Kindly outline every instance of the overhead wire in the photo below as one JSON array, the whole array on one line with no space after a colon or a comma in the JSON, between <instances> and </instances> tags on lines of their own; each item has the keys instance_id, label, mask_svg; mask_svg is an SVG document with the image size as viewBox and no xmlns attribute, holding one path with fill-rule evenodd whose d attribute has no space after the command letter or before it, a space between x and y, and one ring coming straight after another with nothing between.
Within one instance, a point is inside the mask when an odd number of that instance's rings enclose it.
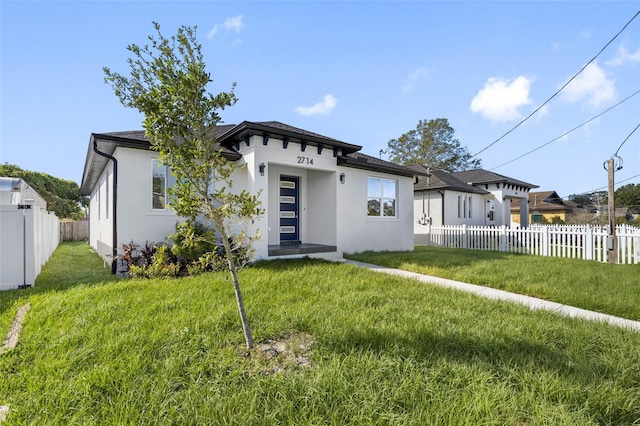
<instances>
[{"instance_id":1,"label":"overhead wire","mask_svg":"<svg viewBox=\"0 0 640 426\"><path fill-rule=\"evenodd\" d=\"M608 186L603 186L589 191L585 191L580 193L574 194L572 195L577 195L588 194L596 192L608 188ZM640 176L640 174L638 174L625 179L615 183L617 185L621 183L626 182Z\"/></svg>"},{"instance_id":2,"label":"overhead wire","mask_svg":"<svg viewBox=\"0 0 640 426\"><path fill-rule=\"evenodd\" d=\"M592 63L627 27L640 13L639 10L623 27L612 39L607 42L603 48L561 87L550 97L536 109L512 128L493 142L488 145L484 148L471 156L475 157L489 148L494 145L508 135L525 122L540 110L561 92L570 83Z\"/></svg>"},{"instance_id":3,"label":"overhead wire","mask_svg":"<svg viewBox=\"0 0 640 426\"><path fill-rule=\"evenodd\" d=\"M501 167L516 161L546 146L560 139L603 115L626 101L639 93L640 93L640 90L638 90L621 101L605 110L599 114L577 126L557 137L527 152L509 161L494 167L488 170L494 170Z\"/></svg>"},{"instance_id":4,"label":"overhead wire","mask_svg":"<svg viewBox=\"0 0 640 426\"><path fill-rule=\"evenodd\" d=\"M620 149L640 126L640 122L634 129L624 140L620 145L616 151L614 155L614 157L617 157L617 155Z\"/></svg>"}]
</instances>

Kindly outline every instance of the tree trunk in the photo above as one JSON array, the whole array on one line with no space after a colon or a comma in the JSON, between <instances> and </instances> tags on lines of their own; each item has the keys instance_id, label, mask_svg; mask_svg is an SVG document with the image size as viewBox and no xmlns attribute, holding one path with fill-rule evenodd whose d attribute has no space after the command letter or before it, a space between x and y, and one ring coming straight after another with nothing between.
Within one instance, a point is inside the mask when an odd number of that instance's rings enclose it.
<instances>
[{"instance_id":1,"label":"tree trunk","mask_svg":"<svg viewBox=\"0 0 640 426\"><path fill-rule=\"evenodd\" d=\"M237 274L237 271L228 237L223 225L219 220L217 225L225 250L228 262L228 266L232 279L237 303L243 329L246 344L248 349L253 349L254 344L249 322L246 313L243 301Z\"/></svg>"}]
</instances>

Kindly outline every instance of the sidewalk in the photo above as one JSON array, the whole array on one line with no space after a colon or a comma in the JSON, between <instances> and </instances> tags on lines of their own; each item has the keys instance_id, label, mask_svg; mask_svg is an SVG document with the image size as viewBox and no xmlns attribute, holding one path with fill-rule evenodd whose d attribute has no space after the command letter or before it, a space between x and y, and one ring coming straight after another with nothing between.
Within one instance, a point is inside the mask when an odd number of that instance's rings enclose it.
<instances>
[{"instance_id":1,"label":"sidewalk","mask_svg":"<svg viewBox=\"0 0 640 426\"><path fill-rule=\"evenodd\" d=\"M567 317L578 318L607 323L611 325L634 330L640 332L640 321L635 321L565 305L532 297L512 293L505 291L477 285L401 270L345 259L345 263L351 264L360 267L369 269L373 271L417 280L424 283L433 284L466 292L475 294L481 297L492 299L509 301L527 306L533 310L546 310L554 312Z\"/></svg>"}]
</instances>

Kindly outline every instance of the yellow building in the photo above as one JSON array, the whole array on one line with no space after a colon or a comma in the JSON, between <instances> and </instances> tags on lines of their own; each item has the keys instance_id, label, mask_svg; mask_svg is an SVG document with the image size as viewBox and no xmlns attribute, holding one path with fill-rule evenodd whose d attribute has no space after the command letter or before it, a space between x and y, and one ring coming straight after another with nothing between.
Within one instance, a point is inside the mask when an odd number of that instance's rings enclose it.
<instances>
[{"instance_id":1,"label":"yellow building","mask_svg":"<svg viewBox=\"0 0 640 426\"><path fill-rule=\"evenodd\" d=\"M583 207L572 201L565 201L554 191L544 191L540 192L530 192L528 201L529 205L529 223L551 223L555 221L559 221L566 222L569 216L575 212L575 210ZM514 204L511 209L511 215L512 223L520 223L520 205Z\"/></svg>"}]
</instances>

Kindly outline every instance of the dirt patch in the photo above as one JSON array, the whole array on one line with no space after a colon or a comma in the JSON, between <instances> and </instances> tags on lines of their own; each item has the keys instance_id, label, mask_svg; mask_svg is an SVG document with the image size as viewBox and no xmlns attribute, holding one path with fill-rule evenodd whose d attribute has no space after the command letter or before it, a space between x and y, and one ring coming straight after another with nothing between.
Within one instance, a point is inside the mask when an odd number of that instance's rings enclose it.
<instances>
[{"instance_id":1,"label":"dirt patch","mask_svg":"<svg viewBox=\"0 0 640 426\"><path fill-rule=\"evenodd\" d=\"M266 376L295 370L301 368L308 368L314 366L311 356L315 340L313 336L307 333L299 332L293 332L276 339L269 339L259 343L255 347L250 353L250 359L257 364L258 370Z\"/></svg>"},{"instance_id":2,"label":"dirt patch","mask_svg":"<svg viewBox=\"0 0 640 426\"><path fill-rule=\"evenodd\" d=\"M20 333L25 316L30 307L29 303L20 307L17 312L13 322L7 335L0 347L0 354L4 353L10 350L15 348L18 342L19 333Z\"/></svg>"}]
</instances>

